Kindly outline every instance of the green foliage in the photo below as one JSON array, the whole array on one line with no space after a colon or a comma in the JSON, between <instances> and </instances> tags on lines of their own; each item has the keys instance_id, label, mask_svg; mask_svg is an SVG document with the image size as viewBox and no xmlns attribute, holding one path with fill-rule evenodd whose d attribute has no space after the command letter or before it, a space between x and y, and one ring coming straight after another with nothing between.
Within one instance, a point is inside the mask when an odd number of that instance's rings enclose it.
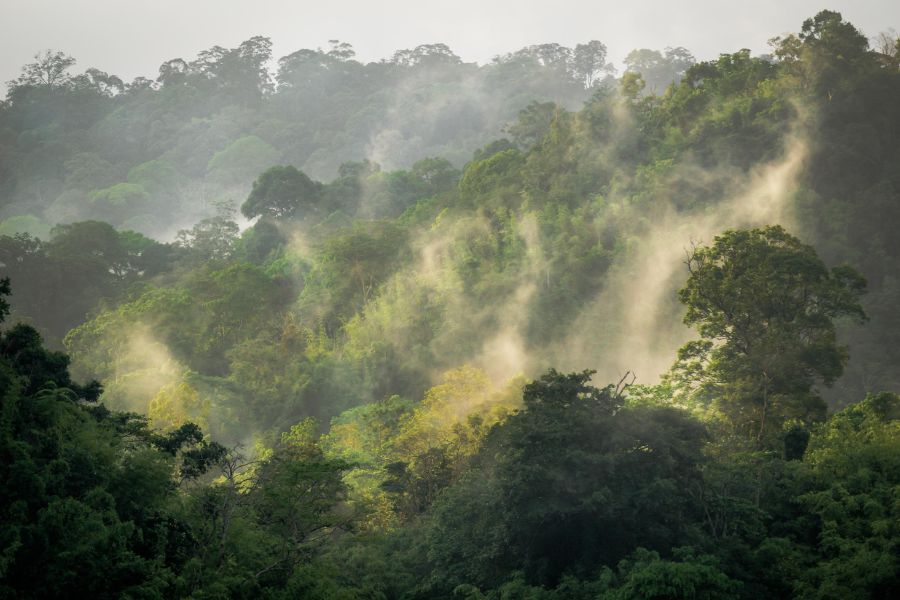
<instances>
[{"instance_id":1,"label":"green foliage","mask_svg":"<svg viewBox=\"0 0 900 600\"><path fill-rule=\"evenodd\" d=\"M0 236L13 237L17 234L26 234L33 237L41 237L46 238L50 231L50 227L32 214L7 218L0 222Z\"/></svg>"},{"instance_id":2,"label":"green foliage","mask_svg":"<svg viewBox=\"0 0 900 600\"><path fill-rule=\"evenodd\" d=\"M639 74L648 87L647 92L660 95L671 85L676 85L695 62L694 58L688 50L682 47L676 48L666 48L664 53L655 50L643 49L637 49L630 52L624 59L627 72Z\"/></svg>"},{"instance_id":3,"label":"green foliage","mask_svg":"<svg viewBox=\"0 0 900 600\"><path fill-rule=\"evenodd\" d=\"M293 166L274 166L261 174L254 184L250 195L241 207L241 212L247 217L267 216L274 219L295 218L303 218L320 212L321 184L313 181Z\"/></svg>"},{"instance_id":4,"label":"green foliage","mask_svg":"<svg viewBox=\"0 0 900 600\"><path fill-rule=\"evenodd\" d=\"M714 557L704 556L695 557L689 547L676 550L677 561L661 560L657 553L641 549L636 551L633 558L619 563L617 577L619 584L614 589L601 593L600 598L607 599L641 599L650 600L662 598L721 600L739 598L740 583L731 579L718 568Z\"/></svg>"},{"instance_id":5,"label":"green foliage","mask_svg":"<svg viewBox=\"0 0 900 600\"><path fill-rule=\"evenodd\" d=\"M504 570L523 570L529 582L554 586L568 569L583 573L603 564L613 564L637 546L667 550L686 534L695 509L674 491L687 489L699 482L700 449L705 435L702 426L674 409L623 409L621 395L611 386L601 390L588 385L590 372L562 375L553 370L524 388L524 410L508 418L486 441L484 455L493 459L481 464L480 474L466 479L456 491L441 498L431 536L433 559L451 581L496 585L496 576ZM464 524L466 514L482 515L471 524Z\"/></svg>"},{"instance_id":6,"label":"green foliage","mask_svg":"<svg viewBox=\"0 0 900 600\"><path fill-rule=\"evenodd\" d=\"M738 431L755 438L760 446L772 445L770 439L786 419L819 420L824 416L824 403L811 390L817 378L829 386L842 373L847 351L837 343L834 320L844 316L866 319L858 300L865 287L865 279L850 267L827 269L812 249L777 226L748 231L733 231L717 236L712 246L695 248L688 258L689 279L678 295L687 308L684 323L697 326L702 340L688 343L679 351L680 369L716 401Z\"/></svg>"},{"instance_id":7,"label":"green foliage","mask_svg":"<svg viewBox=\"0 0 900 600\"><path fill-rule=\"evenodd\" d=\"M188 257L192 262L201 263L209 261L225 261L233 256L237 242L239 230L238 225L231 220L229 211L223 211L220 215L200 221L189 230L182 230L178 232L177 242L179 246L188 250Z\"/></svg>"},{"instance_id":8,"label":"green foliage","mask_svg":"<svg viewBox=\"0 0 900 600\"><path fill-rule=\"evenodd\" d=\"M476 207L489 198L493 202L516 204L518 198L520 174L519 169L524 163L524 158L518 150L510 149L493 154L482 160L469 165L465 171L460 183L460 196L471 206Z\"/></svg>"},{"instance_id":9,"label":"green foliage","mask_svg":"<svg viewBox=\"0 0 900 600\"><path fill-rule=\"evenodd\" d=\"M208 164L207 168L209 172L213 173L215 178L224 183L237 184L251 180L264 171L279 160L281 154L278 150L255 135L248 135L240 138L232 142L229 146L213 155Z\"/></svg>"},{"instance_id":10,"label":"green foliage","mask_svg":"<svg viewBox=\"0 0 900 600\"><path fill-rule=\"evenodd\" d=\"M514 141L521 148L528 149L542 141L550 129L550 126L560 109L557 105L551 102L545 103L534 102L520 111L518 120L506 129Z\"/></svg>"},{"instance_id":11,"label":"green foliage","mask_svg":"<svg viewBox=\"0 0 900 600\"><path fill-rule=\"evenodd\" d=\"M136 596L160 597L171 585L175 571L183 565L177 549L187 547L188 540L179 538L179 518L166 507L174 496L173 463L154 447L155 436L146 428L146 422L135 415L112 413L95 404L100 391L96 382L83 386L70 382L66 355L44 349L35 330L20 323L0 336L0 453L3 457L0 479L0 512L3 524L0 530L3 558L0 568L0 587L5 595L35 597L70 597L73 589L99 597ZM207 452L201 460L191 455L185 476L198 477L216 459ZM191 439L200 443L202 435L194 428Z\"/></svg>"},{"instance_id":12,"label":"green foliage","mask_svg":"<svg viewBox=\"0 0 900 600\"><path fill-rule=\"evenodd\" d=\"M333 331L338 324L366 306L377 290L398 267L405 256L406 244L406 234L402 229L389 222L371 222L355 226L352 230L336 234L326 239L318 249L316 265L307 277L306 286L299 299L300 304L324 323L326 328Z\"/></svg>"},{"instance_id":13,"label":"green foliage","mask_svg":"<svg viewBox=\"0 0 900 600\"><path fill-rule=\"evenodd\" d=\"M817 543L819 560L796 584L798 597L805 598L842 596L850 598L889 597L900 590L900 563L897 558L900 516L896 502L897 476L900 471L900 400L895 394L883 393L873 395L833 416L814 436L806 459L812 470L810 490L797 498L801 507L819 519Z\"/></svg>"},{"instance_id":14,"label":"green foliage","mask_svg":"<svg viewBox=\"0 0 900 600\"><path fill-rule=\"evenodd\" d=\"M156 236L169 235L172 227L212 216L209 198L240 203L259 174L276 163L293 164L317 179L332 179L348 157L361 157L376 152L390 169L407 168L424 156L443 156L454 166L462 166L474 148L484 145L528 102L553 100L574 106L584 100L603 74L609 72L604 45L594 40L570 50L553 44L543 50L534 47L481 66L463 62L442 43L398 51L391 60L365 64L356 60L351 45L337 41L332 50L302 49L278 59L276 73L271 73L271 40L257 35L233 48L215 46L201 52L195 59L174 58L159 65L158 74L128 82L93 68L73 74L74 58L49 50L38 55L9 86L0 142L5 160L0 172L3 206L28 206L28 212L4 209L4 216L30 213L51 223L103 217ZM120 184L140 186L146 197L133 188L117 188Z\"/></svg>"},{"instance_id":15,"label":"green foliage","mask_svg":"<svg viewBox=\"0 0 900 600\"><path fill-rule=\"evenodd\" d=\"M134 232L118 232L106 222L88 221L54 227L47 242L25 235L0 238L0 259L4 263L0 269L12 282L15 292L11 299L14 316L31 319L56 346L69 329L82 322L99 301L116 299L127 285L143 277L155 274L169 267L171 252L167 247ZM57 288L66 290L65 294L52 293Z\"/></svg>"},{"instance_id":16,"label":"green foliage","mask_svg":"<svg viewBox=\"0 0 900 600\"><path fill-rule=\"evenodd\" d=\"M399 51L390 60L362 65L345 42L283 57L274 80L266 69L272 49L265 37L162 64L158 81L123 82L97 70L71 75L72 59L50 51L27 67L0 108L0 189L6 226L20 214L59 224L40 239L20 233L0 237L0 314L23 320L0 335L0 597L366 598L892 598L897 596L897 396L880 392L828 418L825 411L900 385L897 167L900 82L890 44L870 52L865 37L836 13L826 10L804 23L800 33L774 41L775 59L740 51L696 64L684 48L634 51L616 88L602 43L533 45L482 66L465 63L441 43ZM590 372L537 374L550 365L601 368L607 377L647 353L654 364L685 339L675 287L683 278L686 321L700 330L661 385L593 387ZM694 232L736 226L688 255L688 273L666 270L671 256ZM763 227L752 206L769 196L786 211L807 246L778 226ZM243 216L258 220L242 232L232 211L244 199ZM40 332L54 349L64 336L70 357L41 345ZM173 237L163 245L138 232ZM852 328L866 314L871 327Z\"/></svg>"},{"instance_id":17,"label":"green foliage","mask_svg":"<svg viewBox=\"0 0 900 600\"><path fill-rule=\"evenodd\" d=\"M92 192L90 200L94 215L100 216L114 223L119 223L124 220L125 215L153 210L147 205L150 198L142 186L132 183L120 183L113 186Z\"/></svg>"}]
</instances>

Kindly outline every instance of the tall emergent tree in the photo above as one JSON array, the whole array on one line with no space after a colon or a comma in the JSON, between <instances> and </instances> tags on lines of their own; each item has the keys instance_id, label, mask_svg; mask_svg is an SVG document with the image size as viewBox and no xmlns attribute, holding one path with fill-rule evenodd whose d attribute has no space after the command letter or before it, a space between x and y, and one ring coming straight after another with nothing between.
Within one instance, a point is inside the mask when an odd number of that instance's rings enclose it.
<instances>
[{"instance_id":1,"label":"tall emergent tree","mask_svg":"<svg viewBox=\"0 0 900 600\"><path fill-rule=\"evenodd\" d=\"M30 86L52 88L68 83L71 79L67 71L76 63L75 59L59 51L53 51L49 49L34 55L35 62L22 66L22 74L15 80L9 82L10 86Z\"/></svg>"},{"instance_id":2,"label":"tall emergent tree","mask_svg":"<svg viewBox=\"0 0 900 600\"><path fill-rule=\"evenodd\" d=\"M863 277L849 266L827 268L812 249L777 225L761 229L729 231L717 237L710 247L695 247L686 260L690 276L679 297L688 309L683 322L697 327L702 339L687 343L679 352L679 366L732 422L737 430L752 437L760 448L769 445L787 419L799 419L809 422L825 417L825 403L812 387L818 382L830 385L841 375L848 356L847 348L837 343L834 319L846 316L862 321L867 318L858 300L867 285Z\"/></svg>"}]
</instances>

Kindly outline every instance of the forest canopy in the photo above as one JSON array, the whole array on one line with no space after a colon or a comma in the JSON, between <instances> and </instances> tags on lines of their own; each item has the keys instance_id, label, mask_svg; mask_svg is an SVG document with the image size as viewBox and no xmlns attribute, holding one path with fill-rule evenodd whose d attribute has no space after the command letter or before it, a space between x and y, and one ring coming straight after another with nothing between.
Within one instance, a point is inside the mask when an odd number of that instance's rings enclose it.
<instances>
[{"instance_id":1,"label":"forest canopy","mask_svg":"<svg viewBox=\"0 0 900 600\"><path fill-rule=\"evenodd\" d=\"M40 52L10 84L0 117L0 596L13 598L606 599L896 598L900 591L900 242L900 39L884 33L876 44L834 11L821 11L773 42L769 56L740 50L698 63L686 48L634 49L616 74L602 42L532 45L481 65L465 62L443 43L422 45L364 65L344 41L275 58L265 36L163 62L156 77L126 81L93 68L75 74L75 59L60 51Z\"/></svg>"}]
</instances>

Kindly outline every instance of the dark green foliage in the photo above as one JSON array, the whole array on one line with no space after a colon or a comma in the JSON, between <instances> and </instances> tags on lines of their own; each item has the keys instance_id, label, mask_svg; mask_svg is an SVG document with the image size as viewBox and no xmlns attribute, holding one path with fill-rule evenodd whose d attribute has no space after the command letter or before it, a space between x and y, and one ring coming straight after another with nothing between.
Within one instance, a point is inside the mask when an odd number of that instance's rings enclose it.
<instances>
[{"instance_id":1,"label":"dark green foliage","mask_svg":"<svg viewBox=\"0 0 900 600\"><path fill-rule=\"evenodd\" d=\"M616 581L617 585L599 597L606 599L651 600L663 598L690 598L700 600L726 600L740 597L741 583L730 578L722 572L714 557L708 556L695 556L690 548L678 548L673 553L677 560L661 560L657 553L639 549L632 559L619 562Z\"/></svg>"},{"instance_id":2,"label":"dark green foliage","mask_svg":"<svg viewBox=\"0 0 900 600\"><path fill-rule=\"evenodd\" d=\"M476 208L488 200L492 203L498 202L513 205L519 202L519 188L521 176L520 168L524 165L524 156L517 150L513 148L508 150L492 153L484 159L468 165L460 182L460 194L463 201Z\"/></svg>"},{"instance_id":3,"label":"dark green foliage","mask_svg":"<svg viewBox=\"0 0 900 600\"><path fill-rule=\"evenodd\" d=\"M35 330L20 323L0 336L0 544L0 594L6 597L61 598L180 597L193 592L241 594L260 589L260 581L285 581L294 564L309 557L326 530L339 526L353 514L333 511L345 494L340 475L349 465L324 459L308 426L293 428L270 459L262 461L253 479L234 479L247 464L222 446L205 438L199 427L190 422L167 434L150 431L145 418L86 404L97 401L98 385L78 386L70 381L65 354L45 350ZM211 486L208 479L197 488L184 488L187 481L199 481L207 472L221 470L226 483ZM248 536L262 545L247 554L239 536ZM198 505L180 509L181 500L196 496ZM204 519L211 519L216 538L209 539ZM232 567L233 560L244 561L240 570ZM231 530L233 518L240 526L237 534Z\"/></svg>"},{"instance_id":4,"label":"dark green foliage","mask_svg":"<svg viewBox=\"0 0 900 600\"><path fill-rule=\"evenodd\" d=\"M900 596L898 553L898 398L893 392L900 386L899 239L900 83L894 39L870 52L865 36L833 11L823 11L774 44L774 57L754 57L745 49L696 64L684 48L634 51L617 87L611 80L603 43L533 45L481 67L465 63L440 43L397 52L391 60L362 65L347 43L282 57L274 81L264 67L272 52L265 37L162 64L158 80L124 83L96 70L72 76L70 57L49 51L27 67L0 108L0 228L49 234L0 237L0 315L27 320L0 333L0 597L420 599L894 598ZM700 332L659 386L593 386L590 371L538 374L553 364L614 374L641 353L664 354L684 341L681 317ZM656 271L662 252L725 223L735 228L688 252L687 271ZM798 237L753 215L769 201L782 203ZM242 232L233 208L242 202L243 216L258 220ZM176 238L163 245L130 229ZM53 349L64 336L69 355L42 346L43 333Z\"/></svg>"},{"instance_id":5,"label":"dark green foliage","mask_svg":"<svg viewBox=\"0 0 900 600\"><path fill-rule=\"evenodd\" d=\"M810 431L805 426L797 424L793 424L783 433L784 443L784 456L785 460L798 460L802 459L808 445L810 437Z\"/></svg>"},{"instance_id":6,"label":"dark green foliage","mask_svg":"<svg viewBox=\"0 0 900 600\"><path fill-rule=\"evenodd\" d=\"M148 434L143 424L134 426L131 417L86 408L84 402L96 402L99 390L95 385L77 386L69 380L66 355L45 350L35 330L21 324L2 334L0 361L0 456L0 490L2 562L0 566L0 589L5 596L74 598L86 594L101 598L115 598L124 595L158 597L172 583L173 571L181 563L167 551L177 546L178 519L162 520L165 503L174 493L170 463L144 442ZM120 429L123 425L132 433L127 438Z\"/></svg>"},{"instance_id":7,"label":"dark green foliage","mask_svg":"<svg viewBox=\"0 0 900 600\"><path fill-rule=\"evenodd\" d=\"M238 255L244 258L250 263L261 264L268 258L277 254L284 249L288 241L277 225L266 219L261 219L245 232L242 236L238 246Z\"/></svg>"},{"instance_id":8,"label":"dark green foliage","mask_svg":"<svg viewBox=\"0 0 900 600\"><path fill-rule=\"evenodd\" d=\"M762 448L786 419L819 420L824 416L825 404L811 390L817 379L830 386L841 374L846 360L846 349L838 344L834 320L847 315L865 321L865 314L858 299L865 289L865 279L848 266L827 269L812 249L777 226L747 231L733 231L717 236L712 246L695 248L688 258L689 279L678 295L687 308L684 323L697 326L702 340L688 343L679 352L680 368L719 403L720 409L730 417L736 430L753 437Z\"/></svg>"},{"instance_id":9,"label":"dark green foliage","mask_svg":"<svg viewBox=\"0 0 900 600\"><path fill-rule=\"evenodd\" d=\"M174 249L131 231L118 232L106 222L86 221L53 228L49 241L43 241L24 235L0 237L0 269L12 283L11 303L14 317L31 319L56 346L69 330L81 322L100 300L114 300L130 283L170 268L176 253Z\"/></svg>"},{"instance_id":10,"label":"dark green foliage","mask_svg":"<svg viewBox=\"0 0 900 600\"><path fill-rule=\"evenodd\" d=\"M3 123L0 145L5 159L0 169L1 218L34 216L49 224L94 218L153 235L170 235L172 227L212 215L207 200L227 200L233 207L245 200L254 179L274 164L293 164L317 179L332 179L346 160L361 160L378 145L390 169L407 168L424 156L441 156L460 167L475 148L490 142L529 100L558 102L577 107L606 68L604 45L594 40L573 50L554 45L554 51L527 49L481 66L463 62L442 43L398 51L391 59L365 64L355 60L352 46L336 41L333 49L303 49L278 59L275 73L270 72L272 41L257 35L233 48L214 46L192 59L174 58L161 64L157 73L128 82L90 67L81 75L71 73L77 61L61 52L46 51L24 67L22 76L11 82L0 112Z\"/></svg>"},{"instance_id":11,"label":"dark green foliage","mask_svg":"<svg viewBox=\"0 0 900 600\"><path fill-rule=\"evenodd\" d=\"M241 212L248 218L264 216L274 219L303 219L322 212L323 208L320 204L322 195L322 184L313 181L292 165L271 167L260 175L253 184L253 188L248 198L241 206Z\"/></svg>"},{"instance_id":12,"label":"dark green foliage","mask_svg":"<svg viewBox=\"0 0 900 600\"><path fill-rule=\"evenodd\" d=\"M11 292L9 277L6 277L0 280L0 322L4 321L8 316L10 312L10 306L7 298Z\"/></svg>"},{"instance_id":13,"label":"dark green foliage","mask_svg":"<svg viewBox=\"0 0 900 600\"><path fill-rule=\"evenodd\" d=\"M683 413L670 408L623 407L624 398L611 386L600 390L589 385L590 372L562 375L553 370L524 389L525 409L494 430L484 447L480 470L442 498L436 509L431 552L440 572L455 582L494 586L500 574L521 569L530 583L555 586L564 572L589 573L603 564L613 565L638 546L666 551L685 537L698 513L682 492L699 484L703 427ZM480 515L468 524L465 515Z\"/></svg>"},{"instance_id":14,"label":"dark green foliage","mask_svg":"<svg viewBox=\"0 0 900 600\"><path fill-rule=\"evenodd\" d=\"M897 553L900 540L900 514L895 499L900 460L898 429L900 422L900 399L894 394L883 393L871 396L836 415L818 431L809 447L810 480L808 489L796 499L802 508L817 517L816 538L817 562L801 578L795 587L802 597L841 596L851 598L889 598L900 592L900 560Z\"/></svg>"},{"instance_id":15,"label":"dark green foliage","mask_svg":"<svg viewBox=\"0 0 900 600\"><path fill-rule=\"evenodd\" d=\"M181 458L180 474L183 479L194 479L203 474L224 459L227 451L219 443L206 441L200 428L195 423L186 423L176 430L165 435L159 435L151 438L151 443L161 451L173 456L180 454Z\"/></svg>"}]
</instances>

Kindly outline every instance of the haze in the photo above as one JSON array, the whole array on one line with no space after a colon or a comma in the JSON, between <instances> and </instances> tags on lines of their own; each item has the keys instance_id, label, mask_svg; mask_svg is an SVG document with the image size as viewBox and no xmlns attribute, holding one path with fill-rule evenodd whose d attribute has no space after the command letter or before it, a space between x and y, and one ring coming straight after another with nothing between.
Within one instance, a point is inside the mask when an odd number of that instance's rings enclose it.
<instances>
[{"instance_id":1,"label":"haze","mask_svg":"<svg viewBox=\"0 0 900 600\"><path fill-rule=\"evenodd\" d=\"M0 86L18 75L20 67L45 48L59 49L78 59L76 71L92 66L129 80L137 76L155 76L160 62L175 57L192 58L200 51L214 45L231 47L256 34L272 38L276 58L298 49L324 46L334 37L353 44L361 61L374 61L391 55L397 49L443 41L466 61L486 62L495 56L533 43L556 42L569 46L594 38L607 44L611 58L621 70L621 60L631 49L685 46L700 60L745 47L756 53L767 52L767 40L778 33L798 30L803 20L824 8L837 10L869 36L900 23L900 3L893 0L846 1L806 0L763 0L749 4L705 0L677 3L663 0L623 3L582 0L548 2L540 0L496 1L460 0L450 3L395 0L380 2L353 0L337 3L288 2L283 0L208 0L139 2L132 0L0 0Z\"/></svg>"}]
</instances>

